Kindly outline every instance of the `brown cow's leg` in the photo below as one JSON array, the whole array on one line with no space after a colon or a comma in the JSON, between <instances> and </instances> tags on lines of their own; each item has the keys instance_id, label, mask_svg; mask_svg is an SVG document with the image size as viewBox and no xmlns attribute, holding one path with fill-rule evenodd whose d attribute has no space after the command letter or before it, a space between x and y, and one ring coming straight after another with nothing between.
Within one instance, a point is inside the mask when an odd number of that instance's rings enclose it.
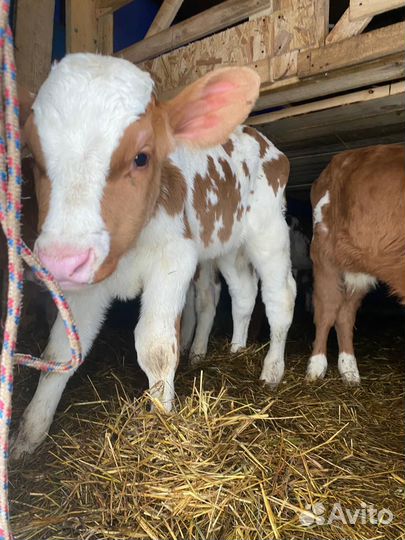
<instances>
[{"instance_id":1,"label":"brown cow's leg","mask_svg":"<svg viewBox=\"0 0 405 540\"><path fill-rule=\"evenodd\" d=\"M337 268L330 263L319 259L314 261L314 292L313 296L314 310L314 320L316 327L316 335L311 356L308 362L306 380L313 381L324 377L327 369L327 358L326 356L328 336L331 328L335 323L338 312L343 300L343 290L341 276Z\"/></svg>"},{"instance_id":2,"label":"brown cow's leg","mask_svg":"<svg viewBox=\"0 0 405 540\"><path fill-rule=\"evenodd\" d=\"M346 292L344 296L344 300L337 315L335 326L337 334L339 347L339 351L338 368L343 380L349 384L358 384L360 380L356 359L354 355L353 338L353 330L357 311L364 297L368 290L368 287Z\"/></svg>"}]
</instances>

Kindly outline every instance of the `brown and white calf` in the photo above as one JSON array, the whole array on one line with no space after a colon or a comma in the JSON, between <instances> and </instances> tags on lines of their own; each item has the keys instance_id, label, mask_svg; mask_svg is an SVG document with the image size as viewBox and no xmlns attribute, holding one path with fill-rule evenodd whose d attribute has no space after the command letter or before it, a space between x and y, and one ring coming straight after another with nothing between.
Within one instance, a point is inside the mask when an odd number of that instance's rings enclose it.
<instances>
[{"instance_id":1,"label":"brown and white calf","mask_svg":"<svg viewBox=\"0 0 405 540\"><path fill-rule=\"evenodd\" d=\"M365 294L380 281L385 282L401 303L405 305L405 148L400 145L381 145L344 152L335 156L312 187L311 196L314 229L311 250L314 274L314 313L316 328L316 336L307 370L307 380L323 378L327 369L326 351L328 334L333 325L336 329L339 348L338 368L343 380L350 384L357 384L360 379L353 346L353 329L357 311Z\"/></svg>"},{"instance_id":2,"label":"brown and white calf","mask_svg":"<svg viewBox=\"0 0 405 540\"><path fill-rule=\"evenodd\" d=\"M262 379L276 386L283 374L285 341L293 313L295 286L290 267L288 229L283 216L284 192L290 165L285 156L256 131L239 125L249 113L258 95L260 81L256 73L248 68L226 68L212 72L189 86L171 101L160 103L154 98L151 76L125 60L89 54L71 54L55 66L39 91L24 129L25 138L34 156L40 233L35 245L35 252L63 286L75 317L84 354L88 352L101 326L106 310L114 298L130 299L142 294L141 315L134 333L138 362L147 375L152 393L170 410L174 395L174 378L179 356L179 323L188 287L199 261L216 260L233 288L243 290L252 272L237 273L231 270L242 251L245 268L253 264L263 282L263 295L272 332L272 343L263 365ZM49 373L41 376L35 395L24 414L13 447L14 457L33 451L45 437L70 374ZM44 356L63 362L69 360L69 349L62 320L57 318Z\"/></svg>"}]
</instances>

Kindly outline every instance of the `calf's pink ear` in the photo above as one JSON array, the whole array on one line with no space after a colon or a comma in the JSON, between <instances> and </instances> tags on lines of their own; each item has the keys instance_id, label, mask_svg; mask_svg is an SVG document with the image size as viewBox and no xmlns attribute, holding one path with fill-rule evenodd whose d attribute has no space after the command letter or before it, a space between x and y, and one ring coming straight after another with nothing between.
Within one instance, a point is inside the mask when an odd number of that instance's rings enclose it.
<instances>
[{"instance_id":1,"label":"calf's pink ear","mask_svg":"<svg viewBox=\"0 0 405 540\"><path fill-rule=\"evenodd\" d=\"M246 67L229 67L213 71L188 86L174 98L163 105L168 114L171 132L176 142L185 143L198 148L205 148L219 144L224 143L235 128L246 119L252 109L259 94L260 78L254 70Z\"/></svg>"}]
</instances>

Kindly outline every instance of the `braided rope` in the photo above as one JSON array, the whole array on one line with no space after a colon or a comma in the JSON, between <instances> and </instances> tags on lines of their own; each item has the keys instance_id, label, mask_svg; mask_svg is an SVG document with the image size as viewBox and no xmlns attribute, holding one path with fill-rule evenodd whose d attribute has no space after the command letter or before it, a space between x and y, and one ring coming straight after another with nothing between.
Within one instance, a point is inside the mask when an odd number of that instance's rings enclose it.
<instances>
[{"instance_id":1,"label":"braided rope","mask_svg":"<svg viewBox=\"0 0 405 540\"><path fill-rule=\"evenodd\" d=\"M0 525L0 540L12 540L12 534L9 528L8 482L7 464L9 451L8 435L11 418L11 401L13 386L13 361L28 366L44 371L52 371L65 372L78 367L82 361L79 337L69 307L53 277L40 263L27 247L21 239L20 227L21 213L21 176L20 139L18 119L19 115L12 34L8 22L10 0L0 0L0 71L1 75L0 92L0 221L7 240L8 264L8 284L7 315L4 332L0 366L0 484ZM48 288L64 322L70 346L71 360L65 364L50 360L45 361L25 354L15 354L17 332L20 321L23 283L23 260L31 267L35 274Z\"/></svg>"}]
</instances>

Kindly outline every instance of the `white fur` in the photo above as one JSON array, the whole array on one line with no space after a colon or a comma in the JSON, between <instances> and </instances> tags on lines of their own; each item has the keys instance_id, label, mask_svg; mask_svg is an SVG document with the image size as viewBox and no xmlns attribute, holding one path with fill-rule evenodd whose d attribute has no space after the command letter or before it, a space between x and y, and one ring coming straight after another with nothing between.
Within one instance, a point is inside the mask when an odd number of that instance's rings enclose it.
<instances>
[{"instance_id":1,"label":"white fur","mask_svg":"<svg viewBox=\"0 0 405 540\"><path fill-rule=\"evenodd\" d=\"M68 294L77 323L85 355L95 338L109 304L113 298L133 298L142 293L141 315L135 331L135 343L138 362L147 375L152 393L170 410L174 396L174 378L178 356L175 322L182 312L188 287L198 263L216 259L233 295L233 314L235 322L233 351L244 345L257 288L257 278L247 266L250 260L262 282L262 294L271 328L271 345L264 362L261 378L274 387L280 382L284 371L284 352L286 337L292 319L295 296L295 283L291 274L289 232L284 217L284 190L280 187L275 195L265 175L257 141L238 127L231 137L235 149L231 160L221 145L204 152L180 146L170 157L186 178L187 192L184 212L190 225L192 240L184 237L184 214L168 215L163 207L158 208L132 248L123 256L112 275L82 292ZM100 201L110 158L126 126L145 110L152 91L150 78L132 66L117 59L103 60L92 55L78 55L66 59L55 68L37 98L35 113L52 184L51 209L45 223L43 242L53 239L83 245L96 237L100 250L98 264L106 254L108 238L100 213ZM206 176L208 155L213 158L221 176L220 158L228 162L240 185L240 209L247 210L239 221L235 218L229 238L223 243L217 235L224 225L220 217L216 222L211 241L206 246L200 236L202 225L193 205L195 174ZM33 451L45 436L68 377L65 373L42 378L32 402L27 409L14 444L15 455ZM62 322L57 318L46 353L66 363L70 357ZM96 74L103 79L103 95L94 92L90 79ZM282 154L270 143L264 160L279 159ZM208 309L215 308L219 293L218 287L208 295ZM213 200L220 195L214 183L210 180ZM244 160L250 171L249 178L244 171ZM206 343L200 343L200 350L206 349ZM213 318L210 312L205 324ZM79 179L82 191L77 192Z\"/></svg>"},{"instance_id":2,"label":"white fur","mask_svg":"<svg viewBox=\"0 0 405 540\"><path fill-rule=\"evenodd\" d=\"M329 190L327 190L320 200L318 202L313 211L313 226L315 230L316 225L320 224L321 231L328 232L328 230L327 226L323 223L323 219L322 210L324 206L330 203L330 197Z\"/></svg>"},{"instance_id":3,"label":"white fur","mask_svg":"<svg viewBox=\"0 0 405 540\"><path fill-rule=\"evenodd\" d=\"M200 264L198 278L194 281L195 295L195 307L197 315L195 335L189 354L192 364L197 363L199 358L204 357L207 351L209 335L213 325L216 309L219 300L221 289L221 285L218 279L218 272L216 267L214 261L205 261Z\"/></svg>"},{"instance_id":4,"label":"white fur","mask_svg":"<svg viewBox=\"0 0 405 540\"><path fill-rule=\"evenodd\" d=\"M358 290L362 290L366 291L376 286L377 284L377 279L371 275L363 273L359 273L345 272L343 278L344 276L344 282L346 287L349 292L353 292Z\"/></svg>"},{"instance_id":5,"label":"white fur","mask_svg":"<svg viewBox=\"0 0 405 540\"><path fill-rule=\"evenodd\" d=\"M338 359L338 368L342 378L345 382L351 385L355 385L360 383L360 377L357 365L356 358L351 354L340 351Z\"/></svg>"},{"instance_id":6,"label":"white fur","mask_svg":"<svg viewBox=\"0 0 405 540\"><path fill-rule=\"evenodd\" d=\"M327 359L325 354L318 354L310 357L307 369L306 379L309 381L313 381L324 378L326 373L328 364Z\"/></svg>"},{"instance_id":7,"label":"white fur","mask_svg":"<svg viewBox=\"0 0 405 540\"><path fill-rule=\"evenodd\" d=\"M40 89L33 105L36 123L52 188L49 210L36 250L55 244L63 237L64 243L83 248L93 247L96 255L93 270L93 274L108 254L110 240L101 217L100 206L111 157L126 127L140 117L145 111L151 99L153 84L151 76L125 60L93 54L73 54L65 57L61 62L54 65L50 74Z\"/></svg>"}]
</instances>

